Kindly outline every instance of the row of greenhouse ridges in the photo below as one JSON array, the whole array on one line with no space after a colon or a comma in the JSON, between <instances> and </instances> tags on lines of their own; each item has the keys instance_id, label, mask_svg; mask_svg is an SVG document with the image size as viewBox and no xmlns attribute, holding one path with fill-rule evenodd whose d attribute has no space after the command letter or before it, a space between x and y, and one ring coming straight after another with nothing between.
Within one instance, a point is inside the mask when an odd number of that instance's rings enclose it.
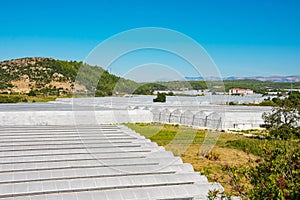
<instances>
[{"instance_id":1,"label":"row of greenhouse ridges","mask_svg":"<svg viewBox=\"0 0 300 200\"><path fill-rule=\"evenodd\" d=\"M13 126L2 126L0 130L1 143L0 150L0 199L129 199L206 199L209 191L216 189L223 191L223 187L216 183L209 183L206 177L195 172L190 164L182 163L182 160L163 148L124 126L102 125L58 126L24 126L17 125Z\"/></svg>"}]
</instances>

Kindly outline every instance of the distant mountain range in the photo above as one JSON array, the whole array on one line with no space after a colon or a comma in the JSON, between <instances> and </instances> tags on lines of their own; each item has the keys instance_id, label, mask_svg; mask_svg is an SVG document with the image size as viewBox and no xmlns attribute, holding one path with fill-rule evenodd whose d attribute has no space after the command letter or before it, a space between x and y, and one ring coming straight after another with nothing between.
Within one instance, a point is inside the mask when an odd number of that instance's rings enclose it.
<instances>
[{"instance_id":1,"label":"distant mountain range","mask_svg":"<svg viewBox=\"0 0 300 200\"><path fill-rule=\"evenodd\" d=\"M232 76L228 77L224 77L223 80L229 80L227 81L234 80L256 80L263 81L280 82L300 82L300 75L293 75L289 76L270 76L266 77L260 76L242 77L238 77ZM218 77L210 77L206 78L200 77L186 77L185 76L186 80L192 81L203 80L220 80L220 78Z\"/></svg>"}]
</instances>

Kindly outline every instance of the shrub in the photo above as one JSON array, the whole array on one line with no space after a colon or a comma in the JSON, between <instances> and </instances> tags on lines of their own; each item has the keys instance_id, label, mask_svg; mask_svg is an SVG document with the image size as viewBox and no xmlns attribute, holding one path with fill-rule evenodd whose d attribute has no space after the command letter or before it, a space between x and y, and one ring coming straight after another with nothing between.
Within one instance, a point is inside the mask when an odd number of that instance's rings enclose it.
<instances>
[{"instance_id":1,"label":"shrub","mask_svg":"<svg viewBox=\"0 0 300 200\"><path fill-rule=\"evenodd\" d=\"M36 95L35 91L31 90L30 91L27 95L30 96L36 96Z\"/></svg>"},{"instance_id":2,"label":"shrub","mask_svg":"<svg viewBox=\"0 0 300 200\"><path fill-rule=\"evenodd\" d=\"M164 93L157 93L157 96L154 100L153 98L153 102L166 102L166 94Z\"/></svg>"},{"instance_id":3,"label":"shrub","mask_svg":"<svg viewBox=\"0 0 300 200\"><path fill-rule=\"evenodd\" d=\"M209 153L205 155L205 159L206 158L209 160L215 161L220 160L220 154L216 153L212 151L209 152Z\"/></svg>"},{"instance_id":4,"label":"shrub","mask_svg":"<svg viewBox=\"0 0 300 200\"><path fill-rule=\"evenodd\" d=\"M262 159L258 159L248 165L232 166L225 165L223 168L227 173L230 178L229 182L235 193L242 197L244 199L283 199L291 200L296 199L300 199L300 154L299 143L291 145L288 141L283 143L279 143L273 148L267 145L263 148L263 155Z\"/></svg>"},{"instance_id":5,"label":"shrub","mask_svg":"<svg viewBox=\"0 0 300 200\"><path fill-rule=\"evenodd\" d=\"M250 181L253 187L249 194L251 199L300 199L300 149L297 147L292 147L289 145L282 146L278 146L275 150L271 151L267 151L267 155L264 162L260 162L257 166L251 169L249 173Z\"/></svg>"}]
</instances>

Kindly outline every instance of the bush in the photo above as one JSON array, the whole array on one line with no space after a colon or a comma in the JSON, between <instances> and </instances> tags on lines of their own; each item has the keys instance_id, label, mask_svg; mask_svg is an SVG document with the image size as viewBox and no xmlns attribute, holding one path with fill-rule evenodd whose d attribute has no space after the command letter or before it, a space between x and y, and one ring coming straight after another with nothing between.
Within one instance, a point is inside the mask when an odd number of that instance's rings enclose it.
<instances>
[{"instance_id":1,"label":"bush","mask_svg":"<svg viewBox=\"0 0 300 200\"><path fill-rule=\"evenodd\" d=\"M172 92L168 92L167 96L168 95L169 96L173 96L176 95Z\"/></svg>"},{"instance_id":2,"label":"bush","mask_svg":"<svg viewBox=\"0 0 300 200\"><path fill-rule=\"evenodd\" d=\"M260 103L258 104L261 106L276 106L276 102L275 104L273 101L269 100L265 100Z\"/></svg>"},{"instance_id":3,"label":"bush","mask_svg":"<svg viewBox=\"0 0 300 200\"><path fill-rule=\"evenodd\" d=\"M276 130L272 129L270 131L270 135L274 136L274 137L283 139L285 140L295 138L299 138L299 127L295 128L291 128L284 124L285 125L283 125L279 127Z\"/></svg>"},{"instance_id":4,"label":"bush","mask_svg":"<svg viewBox=\"0 0 300 200\"><path fill-rule=\"evenodd\" d=\"M267 151L267 155L264 162L260 162L257 166L251 169L249 173L250 181L253 187L249 194L250 198L253 199L300 199L300 149L297 147L292 147L288 145L278 146L275 150L271 151Z\"/></svg>"},{"instance_id":5,"label":"bush","mask_svg":"<svg viewBox=\"0 0 300 200\"><path fill-rule=\"evenodd\" d=\"M154 100L153 98L153 102L166 102L166 94L164 93L157 93L157 96Z\"/></svg>"},{"instance_id":6,"label":"bush","mask_svg":"<svg viewBox=\"0 0 300 200\"><path fill-rule=\"evenodd\" d=\"M31 90L30 91L27 95L30 96L36 96L36 95L35 91Z\"/></svg>"},{"instance_id":7,"label":"bush","mask_svg":"<svg viewBox=\"0 0 300 200\"><path fill-rule=\"evenodd\" d=\"M220 160L220 154L219 154L215 152L211 152L213 151L209 152L206 156L205 154L205 158L207 158L209 160L215 161Z\"/></svg>"},{"instance_id":8,"label":"bush","mask_svg":"<svg viewBox=\"0 0 300 200\"><path fill-rule=\"evenodd\" d=\"M235 166L231 167L227 165L223 167L230 178L229 182L235 193L242 197L244 199L283 199L291 200L296 199L300 199L300 152L299 143L291 145L288 141L283 143L279 143L273 148L267 145L263 148L263 155L262 159L258 159L245 166Z\"/></svg>"},{"instance_id":9,"label":"bush","mask_svg":"<svg viewBox=\"0 0 300 200\"><path fill-rule=\"evenodd\" d=\"M26 102L24 103L28 102L28 99L24 98L22 98L22 102Z\"/></svg>"}]
</instances>

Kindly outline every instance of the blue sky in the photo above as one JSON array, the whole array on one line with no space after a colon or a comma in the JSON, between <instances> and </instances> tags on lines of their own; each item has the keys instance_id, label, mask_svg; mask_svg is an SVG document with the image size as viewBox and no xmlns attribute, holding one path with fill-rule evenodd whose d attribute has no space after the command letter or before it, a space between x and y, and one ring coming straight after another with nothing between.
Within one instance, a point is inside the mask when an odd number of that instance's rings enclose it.
<instances>
[{"instance_id":1,"label":"blue sky","mask_svg":"<svg viewBox=\"0 0 300 200\"><path fill-rule=\"evenodd\" d=\"M1 1L0 24L0 60L5 60L15 58L37 56L68 60L83 60L99 43L113 35L129 29L141 27L162 27L172 29L186 34L203 46L213 59L223 76L249 76L260 75L264 76L277 75L300 75L300 2L296 0L228 0L224 1L178 0L133 0L65 1L50 0L38 1L30 1L12 0L10 1ZM192 76L192 72L186 74Z\"/></svg>"}]
</instances>

